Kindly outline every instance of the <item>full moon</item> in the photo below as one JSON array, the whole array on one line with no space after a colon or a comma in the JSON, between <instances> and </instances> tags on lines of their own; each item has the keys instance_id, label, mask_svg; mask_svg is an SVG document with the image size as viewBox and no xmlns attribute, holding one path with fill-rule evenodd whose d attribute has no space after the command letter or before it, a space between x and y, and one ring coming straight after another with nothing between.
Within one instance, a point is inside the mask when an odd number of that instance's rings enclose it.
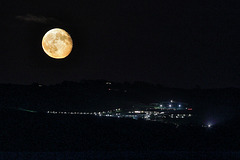
<instances>
[{"instance_id":1,"label":"full moon","mask_svg":"<svg viewBox=\"0 0 240 160\"><path fill-rule=\"evenodd\" d=\"M49 30L44 36L42 40L42 47L45 53L49 56L56 59L61 59L66 57L71 53L73 45L72 39L70 35L64 30L59 28L56 28Z\"/></svg>"}]
</instances>

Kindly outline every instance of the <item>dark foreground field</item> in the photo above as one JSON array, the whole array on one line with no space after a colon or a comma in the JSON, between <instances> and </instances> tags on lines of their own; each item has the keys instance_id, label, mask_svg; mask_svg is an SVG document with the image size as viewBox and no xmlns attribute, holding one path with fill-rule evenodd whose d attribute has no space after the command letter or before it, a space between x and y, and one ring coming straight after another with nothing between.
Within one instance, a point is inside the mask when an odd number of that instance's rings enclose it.
<instances>
[{"instance_id":1,"label":"dark foreground field","mask_svg":"<svg viewBox=\"0 0 240 160\"><path fill-rule=\"evenodd\" d=\"M160 154L166 157L180 154L183 156L190 152L192 156L202 157L196 155L209 156L218 156L222 154L235 157L239 155L236 151L240 150L240 128L237 121L233 121L211 128L193 127L181 126L177 128L173 125L164 124L157 122L153 122L137 120L123 119L113 119L87 116L71 115L52 115L41 113L31 113L19 111L1 111L0 116L0 151L5 152L2 156L7 156L9 152L55 152L56 154L59 152L78 152L77 156L95 156L96 159L107 156L106 152L113 156L120 155L117 157L138 157L132 155L147 155L147 153L157 157ZM20 154L14 153L12 156Z\"/></svg>"}]
</instances>

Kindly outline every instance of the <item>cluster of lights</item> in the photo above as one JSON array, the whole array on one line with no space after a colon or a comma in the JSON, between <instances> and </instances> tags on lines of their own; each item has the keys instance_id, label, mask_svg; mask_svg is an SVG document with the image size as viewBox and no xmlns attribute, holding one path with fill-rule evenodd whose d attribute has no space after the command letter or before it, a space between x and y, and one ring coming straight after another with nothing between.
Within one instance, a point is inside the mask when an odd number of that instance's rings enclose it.
<instances>
[{"instance_id":1,"label":"cluster of lights","mask_svg":"<svg viewBox=\"0 0 240 160\"><path fill-rule=\"evenodd\" d=\"M179 106L178 107L178 108L182 108L182 104L179 104L175 105L174 101L173 100L169 100L171 101L169 102L165 105L166 106L170 108L176 109L176 107L173 106ZM162 104L158 105L160 106L160 109L164 107L165 106ZM186 109L188 109L187 107ZM165 109L166 109L166 108L165 107Z\"/></svg>"},{"instance_id":2,"label":"cluster of lights","mask_svg":"<svg viewBox=\"0 0 240 160\"><path fill-rule=\"evenodd\" d=\"M48 114L60 114L73 115L94 115L92 114L97 115L96 112L92 113L88 112L73 112L59 111L47 111Z\"/></svg>"},{"instance_id":3,"label":"cluster of lights","mask_svg":"<svg viewBox=\"0 0 240 160\"><path fill-rule=\"evenodd\" d=\"M76 112L56 111L47 111L48 114L58 114L77 115L90 115L101 116L110 117L123 118L128 117L126 118L131 118L135 119L142 118L146 120L151 120L151 118L149 117L153 116L156 118L169 118L167 117L174 118L182 118L191 117L192 115L188 113L186 114L181 114L171 113L171 111L182 110L186 110L190 111L193 109L191 108L186 107L182 107L181 103L176 104L173 100L170 100L170 104L168 101L166 104L163 103L159 105L161 107L155 108L150 108L150 110L136 110L125 111L125 112L120 108L118 108L106 111L98 112ZM110 85L112 83L110 82L106 82L106 84ZM209 128L212 126L210 124L206 126ZM152 109L158 109L156 110L151 110Z\"/></svg>"},{"instance_id":4,"label":"cluster of lights","mask_svg":"<svg viewBox=\"0 0 240 160\"><path fill-rule=\"evenodd\" d=\"M153 111L149 110L132 110L124 112L119 112L122 111L119 107L118 109L114 109L109 111L101 112L98 113L97 116L113 117L122 118L131 118L135 119L142 118L146 120L151 120L150 117L153 116L157 118L168 118L166 117L175 118L182 118L191 117L192 115L188 113L184 114L169 114L169 112L167 111L165 112L161 110L162 111L157 110ZM173 108L172 108L171 110L177 110ZM171 107L172 105L168 106ZM182 105L178 106L181 107L181 106ZM168 110L170 109L165 109Z\"/></svg>"}]
</instances>

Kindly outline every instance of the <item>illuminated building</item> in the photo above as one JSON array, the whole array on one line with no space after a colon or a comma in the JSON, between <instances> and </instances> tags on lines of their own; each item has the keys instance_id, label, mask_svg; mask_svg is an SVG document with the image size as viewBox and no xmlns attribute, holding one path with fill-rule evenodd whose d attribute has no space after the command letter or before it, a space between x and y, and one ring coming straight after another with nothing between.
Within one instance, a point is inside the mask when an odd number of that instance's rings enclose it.
<instances>
[{"instance_id":1,"label":"illuminated building","mask_svg":"<svg viewBox=\"0 0 240 160\"><path fill-rule=\"evenodd\" d=\"M98 116L99 115L109 117L127 118L138 119L152 120L171 119L181 119L188 118L192 117L192 108L187 104L182 102L178 102L171 100L172 101L157 103L152 103L144 107L137 107L130 109L119 109L121 108L110 110L111 111L99 112Z\"/></svg>"}]
</instances>

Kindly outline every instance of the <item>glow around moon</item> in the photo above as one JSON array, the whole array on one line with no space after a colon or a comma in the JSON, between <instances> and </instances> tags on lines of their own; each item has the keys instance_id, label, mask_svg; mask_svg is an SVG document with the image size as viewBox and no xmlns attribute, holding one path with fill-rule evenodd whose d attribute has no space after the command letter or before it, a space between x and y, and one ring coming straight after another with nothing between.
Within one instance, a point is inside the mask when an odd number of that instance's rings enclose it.
<instances>
[{"instance_id":1,"label":"glow around moon","mask_svg":"<svg viewBox=\"0 0 240 160\"><path fill-rule=\"evenodd\" d=\"M61 59L66 57L71 53L73 45L72 39L70 35L64 30L59 28L56 28L49 30L44 36L42 40L42 47L45 53L49 56L56 59Z\"/></svg>"}]
</instances>

